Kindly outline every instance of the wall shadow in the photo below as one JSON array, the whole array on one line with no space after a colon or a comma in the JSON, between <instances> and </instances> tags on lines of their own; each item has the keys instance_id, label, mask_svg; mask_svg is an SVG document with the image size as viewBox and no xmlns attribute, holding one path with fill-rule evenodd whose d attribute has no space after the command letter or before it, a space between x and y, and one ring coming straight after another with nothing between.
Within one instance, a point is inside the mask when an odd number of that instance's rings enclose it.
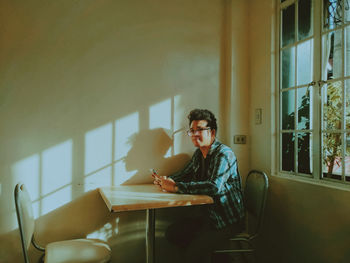
<instances>
[{"instance_id":1,"label":"wall shadow","mask_svg":"<svg viewBox=\"0 0 350 263\"><path fill-rule=\"evenodd\" d=\"M131 148L124 160L125 162L125 167L127 171L132 171L137 170L136 174L131 177L124 182L123 185L130 184L152 183L153 179L152 180L150 169L155 169L161 175L168 175L181 169L191 158L186 154L180 154L174 155L173 143L173 139L169 136L167 130L160 128L149 130L143 130L130 137Z\"/></svg>"},{"instance_id":2,"label":"wall shadow","mask_svg":"<svg viewBox=\"0 0 350 263\"><path fill-rule=\"evenodd\" d=\"M161 175L169 175L181 169L190 160L190 156L186 154L174 154L174 140L171 131L161 128L146 130L142 130L129 138L129 142L131 148L124 159L126 171L136 171L135 174L122 183L122 185L152 183L153 179L151 175L150 169L155 169ZM112 213L110 221L113 235L107 240L113 251L112 261L121 262L141 262L145 260L145 233L146 211L128 211L126 212ZM156 246L157 254L162 254L159 250L166 249L170 251L172 247L168 245L162 236L166 225L173 220L167 221L168 217L172 218L175 214L179 215L179 210L171 209L157 209L156 229L156 240L161 240L161 246L158 241ZM138 253L131 253L125 254L125 251L138 251Z\"/></svg>"},{"instance_id":3,"label":"wall shadow","mask_svg":"<svg viewBox=\"0 0 350 263\"><path fill-rule=\"evenodd\" d=\"M36 221L36 233L38 241L45 243L61 240L80 238L84 238L89 234L97 230L101 229L108 220L109 214L110 214L101 197L97 189L84 193L81 197L77 198L70 202L47 214L38 218Z\"/></svg>"},{"instance_id":4,"label":"wall shadow","mask_svg":"<svg viewBox=\"0 0 350 263\"><path fill-rule=\"evenodd\" d=\"M58 208L47 214L36 219L35 224L35 231L34 233L37 243L45 247L50 242L80 238L85 238L90 234L101 229L105 231L104 225L110 221L110 217L111 215L97 189L85 193L80 197ZM1 236L0 241L4 241L1 248L5 253L0 252L0 256L1 262L20 262L23 258L19 230L18 228ZM37 262L42 254L32 246L29 247L29 256L32 262ZM11 256L7 255L6 251L11 251Z\"/></svg>"}]
</instances>

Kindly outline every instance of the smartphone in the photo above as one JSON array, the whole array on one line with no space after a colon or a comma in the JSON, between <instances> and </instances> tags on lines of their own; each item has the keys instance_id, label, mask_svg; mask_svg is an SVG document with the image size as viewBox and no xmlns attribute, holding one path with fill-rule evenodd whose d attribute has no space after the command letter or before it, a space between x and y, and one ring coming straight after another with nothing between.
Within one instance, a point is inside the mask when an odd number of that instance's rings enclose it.
<instances>
[{"instance_id":1,"label":"smartphone","mask_svg":"<svg viewBox=\"0 0 350 263\"><path fill-rule=\"evenodd\" d=\"M158 174L156 170L154 169L150 169L150 171L153 175L154 174L158 176Z\"/></svg>"}]
</instances>

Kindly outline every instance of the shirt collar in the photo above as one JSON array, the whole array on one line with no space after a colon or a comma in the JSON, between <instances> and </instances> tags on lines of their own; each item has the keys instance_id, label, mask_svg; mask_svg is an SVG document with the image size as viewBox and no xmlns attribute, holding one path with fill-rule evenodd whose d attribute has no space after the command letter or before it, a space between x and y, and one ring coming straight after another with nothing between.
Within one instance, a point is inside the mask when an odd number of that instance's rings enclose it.
<instances>
[{"instance_id":1,"label":"shirt collar","mask_svg":"<svg viewBox=\"0 0 350 263\"><path fill-rule=\"evenodd\" d=\"M214 142L213 142L207 155L211 155L221 143L215 138Z\"/></svg>"}]
</instances>

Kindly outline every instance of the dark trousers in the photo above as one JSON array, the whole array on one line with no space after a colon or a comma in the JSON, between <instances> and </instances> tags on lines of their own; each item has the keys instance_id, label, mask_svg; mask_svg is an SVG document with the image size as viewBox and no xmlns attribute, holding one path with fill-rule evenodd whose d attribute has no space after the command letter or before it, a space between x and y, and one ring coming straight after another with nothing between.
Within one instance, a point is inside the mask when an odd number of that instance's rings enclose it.
<instances>
[{"instance_id":1,"label":"dark trousers","mask_svg":"<svg viewBox=\"0 0 350 263\"><path fill-rule=\"evenodd\" d=\"M227 255L221 255L217 254L213 258L213 251L217 249L227 247L228 239L241 231L242 228L240 224L230 226L220 230L215 229L210 223L208 218L204 216L195 216L197 217L184 218L176 222L169 226L165 234L168 241L180 248L186 260L185 262L192 263L199 262L203 263L220 262L220 263L229 262L229 259Z\"/></svg>"}]
</instances>

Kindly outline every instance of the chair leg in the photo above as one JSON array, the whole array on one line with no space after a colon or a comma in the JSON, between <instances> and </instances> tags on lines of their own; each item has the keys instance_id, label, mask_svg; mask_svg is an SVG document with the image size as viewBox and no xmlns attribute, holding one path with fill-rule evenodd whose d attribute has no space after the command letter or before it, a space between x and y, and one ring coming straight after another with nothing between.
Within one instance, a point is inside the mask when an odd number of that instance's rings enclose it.
<instances>
[{"instance_id":1,"label":"chair leg","mask_svg":"<svg viewBox=\"0 0 350 263\"><path fill-rule=\"evenodd\" d=\"M252 253L242 253L243 255L243 261L246 263L256 263L256 261L255 252L250 252Z\"/></svg>"},{"instance_id":2,"label":"chair leg","mask_svg":"<svg viewBox=\"0 0 350 263\"><path fill-rule=\"evenodd\" d=\"M247 263L246 257L245 253L237 253L239 258L239 261L242 262ZM243 245L242 242L238 241L238 243L237 241L239 249L243 249Z\"/></svg>"},{"instance_id":3,"label":"chair leg","mask_svg":"<svg viewBox=\"0 0 350 263\"><path fill-rule=\"evenodd\" d=\"M252 253L252 257L253 263L257 262L256 259L256 254L254 250Z\"/></svg>"},{"instance_id":4,"label":"chair leg","mask_svg":"<svg viewBox=\"0 0 350 263\"><path fill-rule=\"evenodd\" d=\"M45 254L42 254L38 261L38 263L44 263L44 260Z\"/></svg>"},{"instance_id":5,"label":"chair leg","mask_svg":"<svg viewBox=\"0 0 350 263\"><path fill-rule=\"evenodd\" d=\"M235 254L231 254L230 257L232 263L242 263L242 259L241 261L242 258L239 253Z\"/></svg>"},{"instance_id":6,"label":"chair leg","mask_svg":"<svg viewBox=\"0 0 350 263\"><path fill-rule=\"evenodd\" d=\"M255 263L256 261L255 255L255 251L248 253L239 253L240 259L240 261L243 261L245 263ZM240 250L241 249L243 249L243 244L240 242L238 242Z\"/></svg>"}]
</instances>

